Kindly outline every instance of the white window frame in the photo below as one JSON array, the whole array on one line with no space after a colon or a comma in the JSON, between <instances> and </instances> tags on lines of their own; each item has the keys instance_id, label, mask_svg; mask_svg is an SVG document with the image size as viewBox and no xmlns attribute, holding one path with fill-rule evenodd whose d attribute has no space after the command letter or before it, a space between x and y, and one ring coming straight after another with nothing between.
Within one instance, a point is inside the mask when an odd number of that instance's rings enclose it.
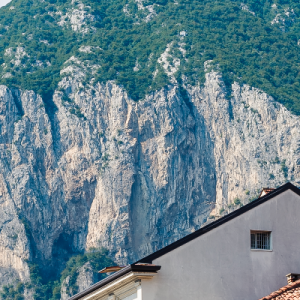
<instances>
[{"instance_id":1,"label":"white window frame","mask_svg":"<svg viewBox=\"0 0 300 300\"><path fill-rule=\"evenodd\" d=\"M261 230L250 230L250 250L253 251L264 251L268 252L273 251L272 234L272 232L271 231ZM265 249L261 248L257 248L257 234L268 234L269 236L269 248ZM253 233L255 236L255 248L252 248L252 237Z\"/></svg>"}]
</instances>

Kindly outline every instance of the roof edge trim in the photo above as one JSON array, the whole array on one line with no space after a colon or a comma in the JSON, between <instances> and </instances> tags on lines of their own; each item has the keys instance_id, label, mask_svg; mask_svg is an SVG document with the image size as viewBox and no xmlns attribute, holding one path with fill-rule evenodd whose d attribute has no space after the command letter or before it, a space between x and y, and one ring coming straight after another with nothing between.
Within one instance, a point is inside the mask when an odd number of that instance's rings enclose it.
<instances>
[{"instance_id":1,"label":"roof edge trim","mask_svg":"<svg viewBox=\"0 0 300 300\"><path fill-rule=\"evenodd\" d=\"M100 281L93 285L89 288L69 298L69 300L78 300L87 295L108 284L126 274L132 272L142 272L155 273L162 268L160 267L162 266L151 265L135 264L131 264L109 276Z\"/></svg>"}]
</instances>

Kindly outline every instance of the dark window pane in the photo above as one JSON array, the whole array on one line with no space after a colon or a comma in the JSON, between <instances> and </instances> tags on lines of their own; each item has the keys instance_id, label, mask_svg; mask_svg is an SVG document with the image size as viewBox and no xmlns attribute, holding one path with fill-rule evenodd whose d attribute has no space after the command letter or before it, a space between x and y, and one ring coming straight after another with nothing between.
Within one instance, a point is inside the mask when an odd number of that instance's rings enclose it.
<instances>
[{"instance_id":1,"label":"dark window pane","mask_svg":"<svg viewBox=\"0 0 300 300\"><path fill-rule=\"evenodd\" d=\"M251 234L251 249L256 249L255 236L255 234Z\"/></svg>"},{"instance_id":2,"label":"dark window pane","mask_svg":"<svg viewBox=\"0 0 300 300\"><path fill-rule=\"evenodd\" d=\"M270 250L270 237L271 233L269 232L258 232L254 233L251 233L251 249L255 249Z\"/></svg>"}]
</instances>

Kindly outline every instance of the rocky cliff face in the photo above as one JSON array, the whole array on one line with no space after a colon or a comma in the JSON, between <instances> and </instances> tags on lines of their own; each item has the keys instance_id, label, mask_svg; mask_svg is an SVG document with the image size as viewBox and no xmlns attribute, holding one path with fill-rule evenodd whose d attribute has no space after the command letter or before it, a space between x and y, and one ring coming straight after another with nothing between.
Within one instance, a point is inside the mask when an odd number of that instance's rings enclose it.
<instances>
[{"instance_id":1,"label":"rocky cliff face","mask_svg":"<svg viewBox=\"0 0 300 300\"><path fill-rule=\"evenodd\" d=\"M299 185L300 147L299 117L294 116L262 91L246 86L232 85L232 91L226 90L220 73L212 71L206 74L205 86L186 86L186 92L174 85L147 96L144 100L137 103L129 99L125 90L111 82L103 84L82 85L79 69L69 66L53 98L52 106L45 107L41 98L32 92L9 89L4 86L0 86L0 206L0 285L6 284L18 278L24 281L29 280L29 270L26 260L35 260L44 266L45 273L56 269L73 253L95 247L106 247L116 261L123 264L137 259L170 243L195 230L205 223L213 209L214 216L227 209L237 198L246 204L264 186L274 187L290 180Z\"/></svg>"},{"instance_id":2,"label":"rocky cliff face","mask_svg":"<svg viewBox=\"0 0 300 300\"><path fill-rule=\"evenodd\" d=\"M238 198L247 203L250 198L259 194L261 187L276 187L287 181L291 181L298 186L300 178L299 117L294 116L281 105L273 101L271 97L261 91L246 85L240 86L236 83L232 85L232 91L230 97L225 97L225 88L222 84L222 79L220 74L213 72L206 75L206 83L204 88L190 88L191 99L196 109L204 119L213 144L213 156L215 161L216 193L216 207L221 208L232 203L234 199Z\"/></svg>"},{"instance_id":3,"label":"rocky cliff face","mask_svg":"<svg viewBox=\"0 0 300 300\"><path fill-rule=\"evenodd\" d=\"M76 286L79 288L75 291L72 291L72 288L70 288L70 276L67 277L63 282L61 288L61 300L67 300L71 297L70 296L83 291L90 287L93 283L97 282L97 277L94 273L91 266L90 262L88 262L78 269L78 276L76 280Z\"/></svg>"}]
</instances>

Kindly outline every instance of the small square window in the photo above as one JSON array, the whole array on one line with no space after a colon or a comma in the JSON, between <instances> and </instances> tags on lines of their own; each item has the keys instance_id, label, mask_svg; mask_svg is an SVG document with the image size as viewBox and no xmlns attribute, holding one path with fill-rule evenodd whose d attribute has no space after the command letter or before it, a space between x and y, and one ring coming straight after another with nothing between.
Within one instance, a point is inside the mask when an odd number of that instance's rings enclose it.
<instances>
[{"instance_id":1,"label":"small square window","mask_svg":"<svg viewBox=\"0 0 300 300\"><path fill-rule=\"evenodd\" d=\"M271 232L261 231L251 231L251 249L267 250L271 250Z\"/></svg>"}]
</instances>

